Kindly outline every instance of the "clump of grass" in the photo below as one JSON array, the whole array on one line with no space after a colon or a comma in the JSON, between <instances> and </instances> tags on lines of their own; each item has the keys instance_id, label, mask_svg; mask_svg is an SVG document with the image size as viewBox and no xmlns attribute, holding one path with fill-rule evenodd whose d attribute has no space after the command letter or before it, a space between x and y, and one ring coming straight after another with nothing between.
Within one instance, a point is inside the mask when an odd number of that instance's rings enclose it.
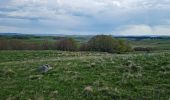
<instances>
[{"instance_id":1,"label":"clump of grass","mask_svg":"<svg viewBox=\"0 0 170 100\"><path fill-rule=\"evenodd\" d=\"M75 82L78 80L84 79L83 78L78 72L74 71L66 71L64 75L59 75L58 80L62 82L66 82L70 81Z\"/></svg>"},{"instance_id":2,"label":"clump of grass","mask_svg":"<svg viewBox=\"0 0 170 100\"><path fill-rule=\"evenodd\" d=\"M124 71L127 72L133 73L137 73L142 71L142 67L136 64L132 61L129 60L122 65L124 65L123 68L124 66Z\"/></svg>"},{"instance_id":3,"label":"clump of grass","mask_svg":"<svg viewBox=\"0 0 170 100\"><path fill-rule=\"evenodd\" d=\"M31 80L38 80L42 79L43 75L30 75L29 78Z\"/></svg>"},{"instance_id":4,"label":"clump of grass","mask_svg":"<svg viewBox=\"0 0 170 100\"><path fill-rule=\"evenodd\" d=\"M96 63L92 62L92 63L87 61L85 65L83 65L83 68L86 69L94 68L96 65Z\"/></svg>"},{"instance_id":5,"label":"clump of grass","mask_svg":"<svg viewBox=\"0 0 170 100\"><path fill-rule=\"evenodd\" d=\"M93 92L93 90L92 86L86 86L84 89L85 92Z\"/></svg>"},{"instance_id":6,"label":"clump of grass","mask_svg":"<svg viewBox=\"0 0 170 100\"><path fill-rule=\"evenodd\" d=\"M83 59L82 62L84 64L88 64L90 62L85 59Z\"/></svg>"},{"instance_id":7,"label":"clump of grass","mask_svg":"<svg viewBox=\"0 0 170 100\"><path fill-rule=\"evenodd\" d=\"M58 90L54 90L56 91L52 91L50 94L51 99L52 98L56 98L58 96L59 92Z\"/></svg>"},{"instance_id":8,"label":"clump of grass","mask_svg":"<svg viewBox=\"0 0 170 100\"><path fill-rule=\"evenodd\" d=\"M96 63L91 63L90 65L91 67L95 67L96 65Z\"/></svg>"},{"instance_id":9,"label":"clump of grass","mask_svg":"<svg viewBox=\"0 0 170 100\"><path fill-rule=\"evenodd\" d=\"M2 71L4 71L4 75L9 78L14 77L16 74L17 73L13 70L9 68L4 70Z\"/></svg>"},{"instance_id":10,"label":"clump of grass","mask_svg":"<svg viewBox=\"0 0 170 100\"><path fill-rule=\"evenodd\" d=\"M43 95L39 96L35 96L34 99L37 100L45 100Z\"/></svg>"},{"instance_id":11,"label":"clump of grass","mask_svg":"<svg viewBox=\"0 0 170 100\"><path fill-rule=\"evenodd\" d=\"M107 86L107 82L103 80L97 80L93 82L93 86L98 87L96 88Z\"/></svg>"},{"instance_id":12,"label":"clump of grass","mask_svg":"<svg viewBox=\"0 0 170 100\"><path fill-rule=\"evenodd\" d=\"M159 73L160 77L169 78L170 74L170 71L160 71Z\"/></svg>"},{"instance_id":13,"label":"clump of grass","mask_svg":"<svg viewBox=\"0 0 170 100\"><path fill-rule=\"evenodd\" d=\"M85 86L82 93L83 97L90 100L90 99L94 99L95 92L93 87L91 86Z\"/></svg>"},{"instance_id":14,"label":"clump of grass","mask_svg":"<svg viewBox=\"0 0 170 100\"><path fill-rule=\"evenodd\" d=\"M160 70L164 72L169 71L170 71L170 66L161 66L161 69Z\"/></svg>"},{"instance_id":15,"label":"clump of grass","mask_svg":"<svg viewBox=\"0 0 170 100\"><path fill-rule=\"evenodd\" d=\"M102 93L107 95L111 94L111 88L110 88L106 86L98 88L98 91Z\"/></svg>"}]
</instances>

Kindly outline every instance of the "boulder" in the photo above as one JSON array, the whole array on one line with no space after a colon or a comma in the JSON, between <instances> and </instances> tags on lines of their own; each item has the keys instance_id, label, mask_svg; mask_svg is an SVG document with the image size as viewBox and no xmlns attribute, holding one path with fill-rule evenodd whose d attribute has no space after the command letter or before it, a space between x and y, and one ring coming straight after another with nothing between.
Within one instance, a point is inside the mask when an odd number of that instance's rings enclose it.
<instances>
[{"instance_id":1,"label":"boulder","mask_svg":"<svg viewBox=\"0 0 170 100\"><path fill-rule=\"evenodd\" d=\"M38 68L38 72L42 73L46 73L53 68L49 65L47 64L46 64L44 65L43 65Z\"/></svg>"}]
</instances>

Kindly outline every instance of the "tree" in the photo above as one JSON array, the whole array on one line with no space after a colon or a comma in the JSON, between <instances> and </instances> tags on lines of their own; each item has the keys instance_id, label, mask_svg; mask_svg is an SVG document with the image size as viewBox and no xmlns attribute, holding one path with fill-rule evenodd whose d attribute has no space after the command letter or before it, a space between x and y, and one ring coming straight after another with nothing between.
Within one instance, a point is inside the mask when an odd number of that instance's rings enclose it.
<instances>
[{"instance_id":1,"label":"tree","mask_svg":"<svg viewBox=\"0 0 170 100\"><path fill-rule=\"evenodd\" d=\"M51 44L48 40L44 40L46 41L42 42L41 47L41 49L46 50L50 50L54 49L52 42Z\"/></svg>"},{"instance_id":2,"label":"tree","mask_svg":"<svg viewBox=\"0 0 170 100\"><path fill-rule=\"evenodd\" d=\"M60 40L57 45L57 49L59 50L68 51L76 51L77 49L77 42L72 38L65 38L61 40Z\"/></svg>"},{"instance_id":3,"label":"tree","mask_svg":"<svg viewBox=\"0 0 170 100\"><path fill-rule=\"evenodd\" d=\"M79 48L80 51L88 51L89 49L89 47L87 43L82 43Z\"/></svg>"},{"instance_id":4,"label":"tree","mask_svg":"<svg viewBox=\"0 0 170 100\"><path fill-rule=\"evenodd\" d=\"M7 40L2 38L0 38L0 50L4 50L7 49Z\"/></svg>"},{"instance_id":5,"label":"tree","mask_svg":"<svg viewBox=\"0 0 170 100\"><path fill-rule=\"evenodd\" d=\"M129 44L128 43L128 42L121 40L115 39L111 36L105 35L99 35L95 36L89 40L87 44L85 46L81 46L91 51L99 51L103 52L116 53L128 52L130 49L131 48Z\"/></svg>"},{"instance_id":6,"label":"tree","mask_svg":"<svg viewBox=\"0 0 170 100\"><path fill-rule=\"evenodd\" d=\"M90 50L95 51L110 52L114 52L113 42L113 38L111 36L103 35L98 35L89 40L88 45Z\"/></svg>"},{"instance_id":7,"label":"tree","mask_svg":"<svg viewBox=\"0 0 170 100\"><path fill-rule=\"evenodd\" d=\"M118 44L116 50L117 48L116 52L117 50L117 53L128 52L133 51L132 47L131 46L128 41L123 40L119 39L117 41Z\"/></svg>"},{"instance_id":8,"label":"tree","mask_svg":"<svg viewBox=\"0 0 170 100\"><path fill-rule=\"evenodd\" d=\"M24 50L25 46L24 42L20 40L16 39L11 39L10 41L9 39L8 46L9 44L9 49L12 50Z\"/></svg>"}]
</instances>

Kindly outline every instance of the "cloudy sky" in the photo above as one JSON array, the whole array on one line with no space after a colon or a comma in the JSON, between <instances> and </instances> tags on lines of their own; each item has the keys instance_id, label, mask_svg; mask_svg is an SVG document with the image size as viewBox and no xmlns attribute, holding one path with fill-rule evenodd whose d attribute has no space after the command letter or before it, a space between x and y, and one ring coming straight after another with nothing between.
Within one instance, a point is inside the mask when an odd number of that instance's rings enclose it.
<instances>
[{"instance_id":1,"label":"cloudy sky","mask_svg":"<svg viewBox=\"0 0 170 100\"><path fill-rule=\"evenodd\" d=\"M37 34L97 34L130 35L170 35L170 0L0 0L0 32L11 32Z\"/></svg>"}]
</instances>

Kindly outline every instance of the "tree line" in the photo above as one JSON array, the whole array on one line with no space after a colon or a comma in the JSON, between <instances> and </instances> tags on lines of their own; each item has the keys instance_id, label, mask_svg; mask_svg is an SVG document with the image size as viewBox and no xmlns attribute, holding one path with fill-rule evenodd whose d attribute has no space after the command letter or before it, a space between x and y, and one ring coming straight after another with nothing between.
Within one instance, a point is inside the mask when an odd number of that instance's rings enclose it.
<instances>
[{"instance_id":1,"label":"tree line","mask_svg":"<svg viewBox=\"0 0 170 100\"><path fill-rule=\"evenodd\" d=\"M75 39L71 38L64 38L54 43L52 43L48 41L43 41L43 42L39 44L32 42L33 43L27 42L22 41L24 40L14 39L0 39L0 50L54 50L71 51L97 51L101 52L118 53L129 52L133 50L131 46L127 41L113 38L112 36L104 35L99 35L92 37L88 42L79 44Z\"/></svg>"}]
</instances>

